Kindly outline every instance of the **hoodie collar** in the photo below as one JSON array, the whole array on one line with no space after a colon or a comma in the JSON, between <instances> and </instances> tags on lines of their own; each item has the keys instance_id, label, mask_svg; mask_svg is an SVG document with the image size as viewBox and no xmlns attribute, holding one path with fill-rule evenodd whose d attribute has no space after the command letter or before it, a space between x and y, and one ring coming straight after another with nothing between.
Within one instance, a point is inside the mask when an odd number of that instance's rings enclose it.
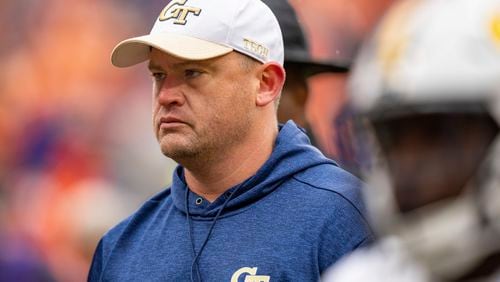
<instances>
[{"instance_id":1,"label":"hoodie collar","mask_svg":"<svg viewBox=\"0 0 500 282\"><path fill-rule=\"evenodd\" d=\"M229 189L212 203L189 190L189 207L190 215L195 219L212 219L216 214L231 193L235 193L227 204L221 217L226 216L242 210L274 191L282 183L287 180L293 175L308 168L326 163L335 164L332 160L328 159L316 148L311 145L307 136L304 131L297 126L293 121L289 121L285 124L279 126L279 133L275 142L275 146L270 157L255 174L244 181ZM173 176L173 180L171 188L173 201L176 208L185 213L186 212L185 199L185 193L188 188L185 180L183 167L179 165L176 169Z\"/></svg>"}]
</instances>

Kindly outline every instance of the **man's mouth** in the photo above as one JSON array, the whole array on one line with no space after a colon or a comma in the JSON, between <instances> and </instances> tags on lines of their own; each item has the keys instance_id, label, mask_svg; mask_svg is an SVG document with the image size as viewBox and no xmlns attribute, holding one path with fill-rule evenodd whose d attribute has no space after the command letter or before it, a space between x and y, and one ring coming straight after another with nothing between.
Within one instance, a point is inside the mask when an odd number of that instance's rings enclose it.
<instances>
[{"instance_id":1,"label":"man's mouth","mask_svg":"<svg viewBox=\"0 0 500 282\"><path fill-rule=\"evenodd\" d=\"M181 126L188 124L181 119L176 117L170 116L166 116L168 117L164 117L160 118L159 124L159 128L162 129L169 129Z\"/></svg>"}]
</instances>

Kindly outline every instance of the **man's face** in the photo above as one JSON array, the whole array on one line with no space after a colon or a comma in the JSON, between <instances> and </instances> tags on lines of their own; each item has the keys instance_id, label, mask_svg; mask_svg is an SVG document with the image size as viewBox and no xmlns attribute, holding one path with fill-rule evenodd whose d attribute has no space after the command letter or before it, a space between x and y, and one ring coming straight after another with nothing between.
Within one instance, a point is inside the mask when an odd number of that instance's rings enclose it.
<instances>
[{"instance_id":1,"label":"man's face","mask_svg":"<svg viewBox=\"0 0 500 282\"><path fill-rule=\"evenodd\" d=\"M229 148L233 145L244 141L256 115L255 94L259 86L258 79L253 66L245 63L243 55L233 52L218 58L200 61L192 61L176 58L154 48L151 52L149 68L153 77L153 128L163 154L181 163L185 160L205 158L215 156L220 152Z\"/></svg>"}]
</instances>

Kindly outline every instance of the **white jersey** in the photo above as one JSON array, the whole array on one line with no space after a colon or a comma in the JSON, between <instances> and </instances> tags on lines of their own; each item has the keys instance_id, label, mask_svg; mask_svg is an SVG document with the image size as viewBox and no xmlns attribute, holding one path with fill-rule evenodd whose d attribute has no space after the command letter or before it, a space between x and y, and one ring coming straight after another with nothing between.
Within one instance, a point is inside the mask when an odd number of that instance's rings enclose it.
<instances>
[{"instance_id":1,"label":"white jersey","mask_svg":"<svg viewBox=\"0 0 500 282\"><path fill-rule=\"evenodd\" d=\"M411 256L406 250L398 239L390 236L379 241L371 247L358 250L345 257L325 272L322 277L321 282L363 282L367 281L376 282L431 282L435 281L424 267L419 264ZM492 277L484 282L500 282L500 271Z\"/></svg>"}]
</instances>

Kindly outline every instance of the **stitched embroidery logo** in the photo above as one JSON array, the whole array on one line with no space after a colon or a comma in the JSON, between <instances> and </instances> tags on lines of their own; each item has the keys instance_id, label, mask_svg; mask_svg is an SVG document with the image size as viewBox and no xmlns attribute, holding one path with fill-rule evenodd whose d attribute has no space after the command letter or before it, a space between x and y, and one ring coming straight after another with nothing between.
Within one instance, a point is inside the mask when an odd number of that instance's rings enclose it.
<instances>
[{"instance_id":1,"label":"stitched embroidery logo","mask_svg":"<svg viewBox=\"0 0 500 282\"><path fill-rule=\"evenodd\" d=\"M270 276L264 275L256 275L257 271L257 267L249 268L251 267L243 267L234 272L234 273L231 278L231 282L238 282L239 278L243 275L244 279L245 277L244 282L269 282L270 280Z\"/></svg>"},{"instance_id":2,"label":"stitched embroidery logo","mask_svg":"<svg viewBox=\"0 0 500 282\"><path fill-rule=\"evenodd\" d=\"M269 54L269 48L268 48L263 45L249 39L244 38L243 40L244 44L244 48L248 50L256 55L261 58L265 60L267 60L267 58Z\"/></svg>"},{"instance_id":3,"label":"stitched embroidery logo","mask_svg":"<svg viewBox=\"0 0 500 282\"><path fill-rule=\"evenodd\" d=\"M185 6L186 0L172 0L161 12L158 19L161 21L165 21L171 19L175 19L174 24L178 24L185 25L187 22L186 17L191 13L197 16L202 12L200 8Z\"/></svg>"}]
</instances>

